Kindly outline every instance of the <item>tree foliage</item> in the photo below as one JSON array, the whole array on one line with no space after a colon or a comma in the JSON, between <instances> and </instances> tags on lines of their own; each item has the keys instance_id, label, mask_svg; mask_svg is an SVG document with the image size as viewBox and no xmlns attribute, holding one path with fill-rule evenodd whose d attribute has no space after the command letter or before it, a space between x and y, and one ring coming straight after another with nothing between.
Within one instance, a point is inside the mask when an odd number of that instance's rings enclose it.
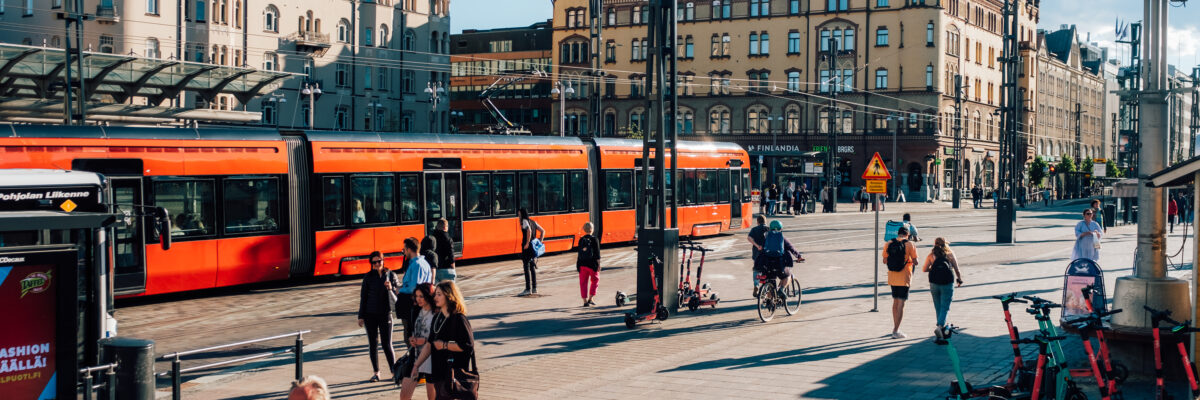
<instances>
[{"instance_id":1,"label":"tree foliage","mask_svg":"<svg viewBox=\"0 0 1200 400\"><path fill-rule=\"evenodd\" d=\"M1108 160L1106 163L1106 171L1107 177L1112 178L1119 178L1123 177L1123 171L1117 167L1116 163L1112 160Z\"/></svg>"},{"instance_id":2,"label":"tree foliage","mask_svg":"<svg viewBox=\"0 0 1200 400\"><path fill-rule=\"evenodd\" d=\"M1065 153L1061 156L1061 160L1057 166L1056 171L1057 173L1062 174L1077 171L1076 166L1072 157Z\"/></svg>"},{"instance_id":3,"label":"tree foliage","mask_svg":"<svg viewBox=\"0 0 1200 400\"><path fill-rule=\"evenodd\" d=\"M1040 187L1046 175L1046 169L1048 168L1048 164L1038 155L1030 164L1028 174L1030 181L1031 187Z\"/></svg>"},{"instance_id":4,"label":"tree foliage","mask_svg":"<svg viewBox=\"0 0 1200 400\"><path fill-rule=\"evenodd\" d=\"M1094 162L1091 158L1083 160L1080 166L1079 171L1090 174L1093 170Z\"/></svg>"}]
</instances>

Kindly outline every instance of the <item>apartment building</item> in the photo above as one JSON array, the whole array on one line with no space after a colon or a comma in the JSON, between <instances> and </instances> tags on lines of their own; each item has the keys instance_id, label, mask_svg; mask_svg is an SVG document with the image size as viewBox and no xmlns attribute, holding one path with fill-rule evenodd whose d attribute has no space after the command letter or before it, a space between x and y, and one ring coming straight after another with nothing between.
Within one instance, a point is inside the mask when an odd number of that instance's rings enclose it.
<instances>
[{"instance_id":1,"label":"apartment building","mask_svg":"<svg viewBox=\"0 0 1200 400\"><path fill-rule=\"evenodd\" d=\"M1035 128L1032 133L1031 142L1036 154L1049 162L1057 162L1063 157L1072 157L1077 163L1084 159L1102 158L1109 153L1109 140L1105 134L1107 122L1106 85L1103 68L1107 65L1096 53L1097 49L1078 40L1075 27L1071 25L1052 32L1039 31L1038 39L1042 44L1038 53L1036 71L1039 84L1033 100L1037 107Z\"/></svg>"},{"instance_id":2,"label":"apartment building","mask_svg":"<svg viewBox=\"0 0 1200 400\"><path fill-rule=\"evenodd\" d=\"M948 185L958 167L953 160L954 75L963 75L964 182L994 188L1000 124L994 113L1001 102L1002 1L996 0L721 0L713 1L680 1L678 14L679 130L682 139L733 141L750 151L755 185L806 183L812 188L823 187L824 151L830 150L830 118L835 117L838 140L836 171L845 197L861 184L860 172L876 151L896 170L893 175L910 200L948 196ZM603 1L603 49L597 49L607 78L598 94L605 97L601 132L581 132L601 136L638 135L646 122L645 60L649 57L647 38L648 2L635 0ZM561 81L585 82L590 58L586 0L559 0L554 3L554 43L555 77ZM1020 40L1031 42L1038 18L1038 1L1030 0L1020 4ZM565 113L582 117L588 113L588 101L567 98ZM830 109L830 91L837 90L838 110Z\"/></svg>"},{"instance_id":3,"label":"apartment building","mask_svg":"<svg viewBox=\"0 0 1200 400\"><path fill-rule=\"evenodd\" d=\"M550 72L552 61L550 21L544 21L525 27L479 30L469 29L451 36L451 71L450 86L452 131L466 133L491 133L504 122L497 121L479 97L480 93L489 88L494 89L490 99L502 117L513 123L510 133L523 129L533 135L551 135L550 120L559 116L552 113L551 96L553 81L545 78ZM578 126L579 119L572 119L567 126ZM537 75L533 71L540 71L542 75ZM577 96L577 92L567 96Z\"/></svg>"},{"instance_id":4,"label":"apartment building","mask_svg":"<svg viewBox=\"0 0 1200 400\"><path fill-rule=\"evenodd\" d=\"M94 16L85 23L82 47L87 51L304 74L263 89L269 92L242 105L234 96L222 95L207 103L194 95L182 95L170 101L174 106L262 112L261 125L308 128L310 115L319 129L446 132L448 128L448 101L444 101L449 78L449 0L268 0L260 2L237 0L85 0L83 11ZM60 48L64 46L63 22L57 19L64 0L26 1L3 0L8 7L0 6L0 42ZM225 77L201 76L195 79L221 79Z\"/></svg>"}]
</instances>

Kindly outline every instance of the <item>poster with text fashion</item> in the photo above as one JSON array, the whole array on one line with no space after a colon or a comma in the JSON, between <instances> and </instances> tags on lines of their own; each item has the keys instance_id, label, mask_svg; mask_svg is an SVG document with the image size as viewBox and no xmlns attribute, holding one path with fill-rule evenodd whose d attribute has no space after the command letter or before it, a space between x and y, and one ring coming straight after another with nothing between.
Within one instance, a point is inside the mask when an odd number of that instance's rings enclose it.
<instances>
[{"instance_id":1,"label":"poster with text fashion","mask_svg":"<svg viewBox=\"0 0 1200 400\"><path fill-rule=\"evenodd\" d=\"M5 310L0 316L0 339L0 393L4 399L22 400L56 399L55 376L55 342L56 284L55 269L53 265L20 265L23 259L7 256L0 258L0 310Z\"/></svg>"}]
</instances>

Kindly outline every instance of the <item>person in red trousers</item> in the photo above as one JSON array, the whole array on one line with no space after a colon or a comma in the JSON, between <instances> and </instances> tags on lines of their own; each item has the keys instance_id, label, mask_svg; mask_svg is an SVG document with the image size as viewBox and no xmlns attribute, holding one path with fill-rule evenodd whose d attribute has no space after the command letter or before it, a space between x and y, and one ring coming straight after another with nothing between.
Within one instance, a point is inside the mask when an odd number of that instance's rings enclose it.
<instances>
[{"instance_id":1,"label":"person in red trousers","mask_svg":"<svg viewBox=\"0 0 1200 400\"><path fill-rule=\"evenodd\" d=\"M580 238L576 250L578 255L577 260L577 270L579 274L580 292L584 307L595 305L594 300L597 291L598 283L598 279L600 252L598 239L593 236L594 226L591 222L586 222L583 227L585 235Z\"/></svg>"}]
</instances>

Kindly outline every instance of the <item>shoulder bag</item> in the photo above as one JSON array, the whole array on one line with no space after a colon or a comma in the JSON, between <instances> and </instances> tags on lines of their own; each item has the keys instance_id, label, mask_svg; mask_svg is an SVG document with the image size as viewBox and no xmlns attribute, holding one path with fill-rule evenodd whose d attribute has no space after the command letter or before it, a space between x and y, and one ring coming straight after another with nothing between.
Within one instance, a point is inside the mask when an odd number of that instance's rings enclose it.
<instances>
[{"instance_id":1,"label":"shoulder bag","mask_svg":"<svg viewBox=\"0 0 1200 400\"><path fill-rule=\"evenodd\" d=\"M447 380L441 383L438 393L446 393L449 398L457 400L479 400L480 375L477 368L473 351L469 363L469 368L459 367L451 367Z\"/></svg>"}]
</instances>

